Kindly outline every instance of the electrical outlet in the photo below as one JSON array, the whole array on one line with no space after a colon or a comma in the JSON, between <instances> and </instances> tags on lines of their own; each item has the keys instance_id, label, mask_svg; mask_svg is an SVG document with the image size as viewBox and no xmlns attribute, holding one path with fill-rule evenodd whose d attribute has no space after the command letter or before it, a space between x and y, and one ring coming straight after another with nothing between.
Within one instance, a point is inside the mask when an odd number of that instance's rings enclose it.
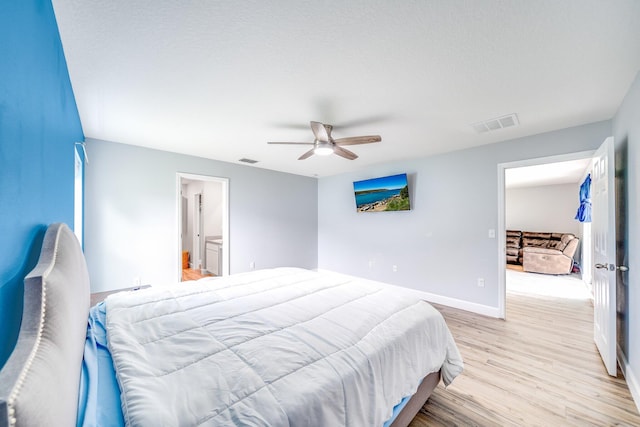
<instances>
[{"instance_id":1,"label":"electrical outlet","mask_svg":"<svg viewBox=\"0 0 640 427\"><path fill-rule=\"evenodd\" d=\"M369 270L370 269L374 268L373 267L373 260L369 260L368 263Z\"/></svg>"},{"instance_id":2,"label":"electrical outlet","mask_svg":"<svg viewBox=\"0 0 640 427\"><path fill-rule=\"evenodd\" d=\"M141 284L141 278L137 276L135 277L133 282L134 286L140 286Z\"/></svg>"},{"instance_id":3,"label":"electrical outlet","mask_svg":"<svg viewBox=\"0 0 640 427\"><path fill-rule=\"evenodd\" d=\"M488 232L488 237L493 239L494 238L496 237L496 233L495 229L489 229Z\"/></svg>"},{"instance_id":4,"label":"electrical outlet","mask_svg":"<svg viewBox=\"0 0 640 427\"><path fill-rule=\"evenodd\" d=\"M255 261L251 261L249 266L251 270L254 270L255 268Z\"/></svg>"},{"instance_id":5,"label":"electrical outlet","mask_svg":"<svg viewBox=\"0 0 640 427\"><path fill-rule=\"evenodd\" d=\"M477 282L477 286L480 287L484 287L485 285L485 280L482 278L478 278Z\"/></svg>"},{"instance_id":6,"label":"electrical outlet","mask_svg":"<svg viewBox=\"0 0 640 427\"><path fill-rule=\"evenodd\" d=\"M392 267L392 271L395 272L397 272L398 268L397 269L397 265L393 265Z\"/></svg>"}]
</instances>

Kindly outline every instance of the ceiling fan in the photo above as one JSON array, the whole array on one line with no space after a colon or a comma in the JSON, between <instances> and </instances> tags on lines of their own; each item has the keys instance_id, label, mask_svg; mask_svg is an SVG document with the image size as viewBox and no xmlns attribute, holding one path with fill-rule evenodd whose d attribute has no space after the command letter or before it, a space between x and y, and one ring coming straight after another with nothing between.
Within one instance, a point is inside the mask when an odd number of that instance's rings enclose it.
<instances>
[{"instance_id":1,"label":"ceiling fan","mask_svg":"<svg viewBox=\"0 0 640 427\"><path fill-rule=\"evenodd\" d=\"M315 154L323 156L334 153L349 160L353 160L358 157L356 154L342 147L346 145L353 145L373 143L382 141L379 135L362 136L350 137L334 139L330 134L334 126L314 121L310 121L310 125L315 137L314 142L268 142L268 144L310 145L314 147L300 156L297 160L303 160Z\"/></svg>"}]
</instances>

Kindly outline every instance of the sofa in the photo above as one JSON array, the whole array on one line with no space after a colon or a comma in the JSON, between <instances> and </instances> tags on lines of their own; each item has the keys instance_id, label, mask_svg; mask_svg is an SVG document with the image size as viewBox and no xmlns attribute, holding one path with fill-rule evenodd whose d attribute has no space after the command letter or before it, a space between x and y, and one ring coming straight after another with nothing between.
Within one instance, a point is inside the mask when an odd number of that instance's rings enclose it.
<instances>
[{"instance_id":1,"label":"sofa","mask_svg":"<svg viewBox=\"0 0 640 427\"><path fill-rule=\"evenodd\" d=\"M511 264L515 264L522 265L522 231L516 230L506 230L506 257L507 263Z\"/></svg>"},{"instance_id":2,"label":"sofa","mask_svg":"<svg viewBox=\"0 0 640 427\"><path fill-rule=\"evenodd\" d=\"M579 239L574 235L570 233L531 232L515 230L507 230L506 245L507 263L522 265L524 271L548 274L568 274L572 272L573 266L573 259L579 244Z\"/></svg>"}]
</instances>

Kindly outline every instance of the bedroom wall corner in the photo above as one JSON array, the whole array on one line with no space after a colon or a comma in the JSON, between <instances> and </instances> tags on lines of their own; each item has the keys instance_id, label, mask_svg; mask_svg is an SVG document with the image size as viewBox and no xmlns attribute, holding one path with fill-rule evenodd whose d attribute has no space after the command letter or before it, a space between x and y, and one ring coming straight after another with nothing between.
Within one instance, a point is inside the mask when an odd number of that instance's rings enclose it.
<instances>
[{"instance_id":1,"label":"bedroom wall corner","mask_svg":"<svg viewBox=\"0 0 640 427\"><path fill-rule=\"evenodd\" d=\"M0 204L0 340L0 367L4 365L15 344L21 320L24 276L35 266L46 226L54 222L64 222L73 227L74 155L74 143L84 139L81 125L71 85L53 8L50 0L26 0L0 3L0 41L3 47L0 63L2 74L0 81Z\"/></svg>"}]
</instances>

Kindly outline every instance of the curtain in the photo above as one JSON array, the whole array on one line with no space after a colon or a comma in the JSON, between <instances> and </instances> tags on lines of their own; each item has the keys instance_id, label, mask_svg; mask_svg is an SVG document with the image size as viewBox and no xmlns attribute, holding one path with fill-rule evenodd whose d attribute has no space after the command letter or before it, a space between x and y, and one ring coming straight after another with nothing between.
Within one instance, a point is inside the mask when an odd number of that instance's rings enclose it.
<instances>
[{"instance_id":1,"label":"curtain","mask_svg":"<svg viewBox=\"0 0 640 427\"><path fill-rule=\"evenodd\" d=\"M590 195L591 185L591 178L589 173L585 179L585 181L581 184L579 194L580 204L575 217L578 221L583 222L591 222L591 213L592 207Z\"/></svg>"}]
</instances>

